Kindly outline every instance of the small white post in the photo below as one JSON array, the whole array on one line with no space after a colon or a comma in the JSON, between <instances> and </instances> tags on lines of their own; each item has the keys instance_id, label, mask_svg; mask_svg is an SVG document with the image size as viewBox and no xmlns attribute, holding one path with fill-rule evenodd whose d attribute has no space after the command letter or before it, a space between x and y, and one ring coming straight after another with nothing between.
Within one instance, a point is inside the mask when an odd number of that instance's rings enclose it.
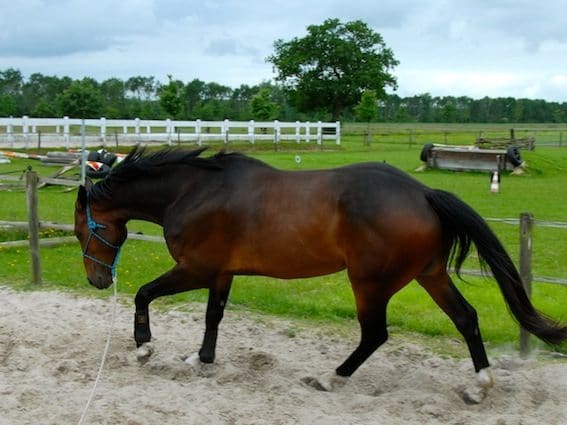
<instances>
[{"instance_id":1,"label":"small white post","mask_svg":"<svg viewBox=\"0 0 567 425\"><path fill-rule=\"evenodd\" d=\"M275 120L274 123L274 142L278 144L280 143L281 136L280 131L281 133L280 125L278 120Z\"/></svg>"},{"instance_id":2,"label":"small white post","mask_svg":"<svg viewBox=\"0 0 567 425\"><path fill-rule=\"evenodd\" d=\"M103 147L106 147L106 119L105 117L101 117L100 120L100 137Z\"/></svg>"},{"instance_id":3,"label":"small white post","mask_svg":"<svg viewBox=\"0 0 567 425\"><path fill-rule=\"evenodd\" d=\"M340 134L341 132L340 121L336 121L336 130L335 134L336 140L336 144L339 145L341 144L340 138L341 134Z\"/></svg>"},{"instance_id":4,"label":"small white post","mask_svg":"<svg viewBox=\"0 0 567 425\"><path fill-rule=\"evenodd\" d=\"M168 145L171 145L172 143L172 123L170 118L166 119L166 127L167 139Z\"/></svg>"},{"instance_id":5,"label":"small white post","mask_svg":"<svg viewBox=\"0 0 567 425\"><path fill-rule=\"evenodd\" d=\"M10 146L11 147L13 147L14 140L13 129L13 123L12 125L13 116L9 116L10 120L8 123L7 128L7 139Z\"/></svg>"},{"instance_id":6,"label":"small white post","mask_svg":"<svg viewBox=\"0 0 567 425\"><path fill-rule=\"evenodd\" d=\"M222 129L223 133L224 141L225 144L228 144L229 140L229 120L225 118Z\"/></svg>"},{"instance_id":7,"label":"small white post","mask_svg":"<svg viewBox=\"0 0 567 425\"><path fill-rule=\"evenodd\" d=\"M29 117L24 115L22 118L22 129L24 140L24 145L26 149L28 148L29 134L29 128L28 123L27 121Z\"/></svg>"},{"instance_id":8,"label":"small white post","mask_svg":"<svg viewBox=\"0 0 567 425\"><path fill-rule=\"evenodd\" d=\"M307 121L305 123L305 139L306 143L308 143L310 142L311 132L310 127L310 123L311 122Z\"/></svg>"},{"instance_id":9,"label":"small white post","mask_svg":"<svg viewBox=\"0 0 567 425\"><path fill-rule=\"evenodd\" d=\"M140 120L139 118L135 118L135 129L136 141L139 142L141 141L140 136Z\"/></svg>"},{"instance_id":10,"label":"small white post","mask_svg":"<svg viewBox=\"0 0 567 425\"><path fill-rule=\"evenodd\" d=\"M248 130L248 134L250 142L253 144L255 143L255 124L254 120L250 120L249 123Z\"/></svg>"},{"instance_id":11,"label":"small white post","mask_svg":"<svg viewBox=\"0 0 567 425\"><path fill-rule=\"evenodd\" d=\"M295 136L297 144L300 144L300 134L301 130L300 123L301 122L297 121L295 123Z\"/></svg>"},{"instance_id":12,"label":"small white post","mask_svg":"<svg viewBox=\"0 0 567 425\"><path fill-rule=\"evenodd\" d=\"M63 130L65 147L68 149L69 148L70 140L70 134L69 117L64 115L63 120Z\"/></svg>"},{"instance_id":13,"label":"small white post","mask_svg":"<svg viewBox=\"0 0 567 425\"><path fill-rule=\"evenodd\" d=\"M197 142L198 146L201 146L202 143L201 138L201 120L197 118L195 126L195 131L197 138Z\"/></svg>"}]
</instances>

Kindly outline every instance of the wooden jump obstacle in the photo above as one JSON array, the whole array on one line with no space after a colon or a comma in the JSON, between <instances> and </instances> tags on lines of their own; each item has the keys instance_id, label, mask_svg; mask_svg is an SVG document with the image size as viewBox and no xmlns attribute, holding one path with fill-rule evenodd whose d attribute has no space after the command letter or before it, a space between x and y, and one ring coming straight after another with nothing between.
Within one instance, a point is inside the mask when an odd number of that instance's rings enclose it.
<instances>
[{"instance_id":1,"label":"wooden jump obstacle","mask_svg":"<svg viewBox=\"0 0 567 425\"><path fill-rule=\"evenodd\" d=\"M535 146L535 142L534 138L515 139L514 129L510 129L510 138L489 139L487 138L478 138L473 146L462 146L442 145L429 143L424 145L420 157L421 160L426 163L428 167L451 170L466 171L483 171L492 172L513 171L522 165L522 161L519 149L533 150Z\"/></svg>"},{"instance_id":2,"label":"wooden jump obstacle","mask_svg":"<svg viewBox=\"0 0 567 425\"><path fill-rule=\"evenodd\" d=\"M484 171L488 172L497 171L511 171L520 166L522 162L517 148L511 147L507 149L481 149L474 147L460 147L441 145L426 144L422 151L421 160L427 163L427 167L451 170L462 171Z\"/></svg>"}]
</instances>

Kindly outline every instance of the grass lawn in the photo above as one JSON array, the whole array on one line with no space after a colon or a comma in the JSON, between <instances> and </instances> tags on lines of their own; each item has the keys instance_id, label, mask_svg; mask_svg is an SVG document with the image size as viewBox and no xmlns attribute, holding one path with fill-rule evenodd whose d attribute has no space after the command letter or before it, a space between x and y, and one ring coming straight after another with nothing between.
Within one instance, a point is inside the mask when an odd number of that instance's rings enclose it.
<instances>
[{"instance_id":1,"label":"grass lawn","mask_svg":"<svg viewBox=\"0 0 567 425\"><path fill-rule=\"evenodd\" d=\"M285 144L277 152L270 144L261 146L231 145L231 149L246 149L250 154L279 168L294 169L327 168L362 161L384 161L401 169L428 185L453 192L470 204L484 217L503 218L517 218L522 211L531 212L538 221L567 221L567 149L546 147L521 153L529 165L528 173L521 176L503 175L500 194L490 194L488 175L481 173L458 173L435 170L413 171L420 165L419 156L422 144L400 141L364 145L360 135L345 135L341 146L332 145L326 146ZM236 277L230 299L232 308L241 308L310 321L340 324L355 318L353 298L345 272L317 278L286 281L261 277ZM393 332L417 332L434 336L458 337L456 330L440 310L417 284L412 283L393 298L389 307L389 322ZM489 279L471 278L457 284L469 302L477 309L484 338L492 346L517 344L517 327L508 313L495 282ZM133 295L139 287L167 270L173 264L164 245L128 240L123 250L118 269L120 293ZM42 249L43 289L70 290L93 296L109 296L112 291L99 291L87 285L78 244ZM535 226L533 253L534 276L567 277L567 247L564 242L567 230ZM39 207L41 220L72 224L76 191L53 186L40 189ZM0 284L27 290L37 290L29 284L30 268L27 248L0 248ZM548 315L567 322L567 286L536 283L533 290L534 304ZM0 191L0 220L26 221L26 198L24 190ZM516 263L519 249L518 226L490 222ZM206 301L205 290L159 299L154 306L165 309L174 304L178 309L190 301ZM0 167L0 173L23 170L30 164L43 176L54 172L54 168L41 166L37 161L18 160ZM128 229L149 234L160 234L161 228L148 223L131 222ZM0 234L0 241L19 238L5 232ZM465 268L478 268L472 258L466 263ZM295 159L298 154L301 159L299 164Z\"/></svg>"}]
</instances>

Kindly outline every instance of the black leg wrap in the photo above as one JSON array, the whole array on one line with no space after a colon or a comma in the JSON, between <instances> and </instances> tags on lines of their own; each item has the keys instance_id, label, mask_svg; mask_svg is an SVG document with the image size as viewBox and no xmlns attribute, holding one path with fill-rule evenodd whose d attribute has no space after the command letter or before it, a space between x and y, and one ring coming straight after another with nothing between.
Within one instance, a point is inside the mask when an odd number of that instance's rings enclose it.
<instances>
[{"instance_id":1,"label":"black leg wrap","mask_svg":"<svg viewBox=\"0 0 567 425\"><path fill-rule=\"evenodd\" d=\"M216 344L218 332L217 330L206 330L203 343L199 353L200 360L204 363L213 363L215 358L215 354Z\"/></svg>"},{"instance_id":2,"label":"black leg wrap","mask_svg":"<svg viewBox=\"0 0 567 425\"><path fill-rule=\"evenodd\" d=\"M136 343L137 347L151 340L151 335L149 321L149 313L140 313L136 312L135 315L134 332L134 336Z\"/></svg>"}]
</instances>

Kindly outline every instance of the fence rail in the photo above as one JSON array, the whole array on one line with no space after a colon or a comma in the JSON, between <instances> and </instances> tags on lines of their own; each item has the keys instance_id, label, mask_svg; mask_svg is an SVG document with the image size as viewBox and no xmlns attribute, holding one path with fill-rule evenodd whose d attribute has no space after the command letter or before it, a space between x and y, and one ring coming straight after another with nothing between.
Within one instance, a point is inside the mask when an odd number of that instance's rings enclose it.
<instances>
[{"instance_id":1,"label":"fence rail","mask_svg":"<svg viewBox=\"0 0 567 425\"><path fill-rule=\"evenodd\" d=\"M205 142L218 141L225 143L233 141L248 141L252 143L259 141L269 141L277 144L282 141L309 142L320 144L328 140L340 145L341 139L341 131L340 122L311 122L249 121L208 121L147 120L137 119L129 120L107 119L103 117L98 119L80 119L67 117L59 118L32 118L25 116L17 117L0 118L0 147L4 142L10 147L27 147L33 144L53 146L75 147L81 145L81 129L84 125L86 144L98 144L119 143L159 142L171 144L177 142L195 142L199 145Z\"/></svg>"}]
</instances>

